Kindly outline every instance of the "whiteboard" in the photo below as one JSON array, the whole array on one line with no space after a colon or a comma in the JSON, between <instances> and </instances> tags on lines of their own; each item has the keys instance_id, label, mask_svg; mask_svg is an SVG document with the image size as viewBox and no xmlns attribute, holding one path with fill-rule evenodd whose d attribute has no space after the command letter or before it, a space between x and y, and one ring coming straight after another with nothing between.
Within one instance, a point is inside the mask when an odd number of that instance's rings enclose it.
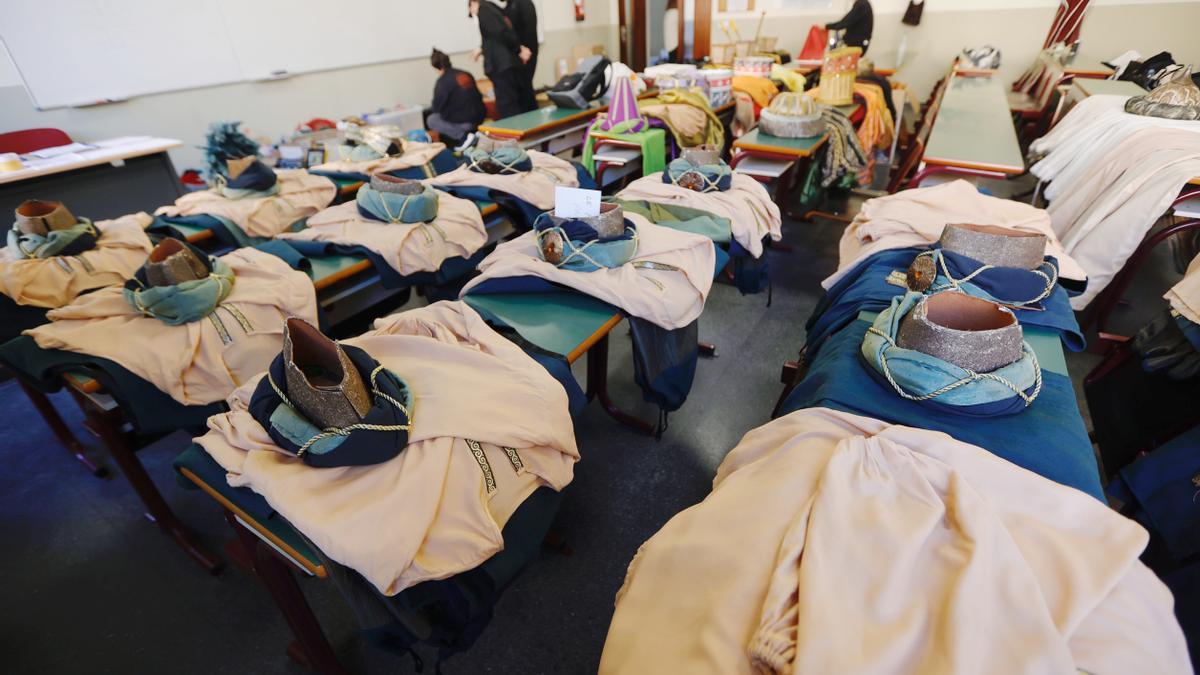
<instances>
[{"instance_id":1,"label":"whiteboard","mask_svg":"<svg viewBox=\"0 0 1200 675\"><path fill-rule=\"evenodd\" d=\"M467 51L479 46L479 32L474 20L468 16L465 0L356 0L352 3L338 3L327 0L218 0L226 16L239 18L228 23L230 37L246 80L257 80L291 74L415 58L428 57L434 45L446 53Z\"/></svg>"},{"instance_id":2,"label":"whiteboard","mask_svg":"<svg viewBox=\"0 0 1200 675\"><path fill-rule=\"evenodd\" d=\"M446 53L469 51L479 45L479 31L463 0L356 0L352 4L323 0L0 0L0 35L35 105L40 109L85 105L155 93L246 81L272 79L295 74L416 58L427 58L434 45ZM541 0L536 0L540 24L544 23Z\"/></svg>"},{"instance_id":3,"label":"whiteboard","mask_svg":"<svg viewBox=\"0 0 1200 675\"><path fill-rule=\"evenodd\" d=\"M43 109L123 99L144 94L213 85L243 80L242 72L230 44L223 17L214 0L0 0L0 36L36 107Z\"/></svg>"}]
</instances>

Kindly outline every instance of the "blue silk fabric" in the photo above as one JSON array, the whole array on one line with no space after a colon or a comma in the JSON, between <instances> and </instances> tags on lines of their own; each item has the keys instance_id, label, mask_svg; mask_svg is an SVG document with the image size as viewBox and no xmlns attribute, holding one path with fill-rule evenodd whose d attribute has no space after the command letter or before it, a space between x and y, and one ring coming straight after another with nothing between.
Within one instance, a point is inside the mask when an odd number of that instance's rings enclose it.
<instances>
[{"instance_id":1,"label":"blue silk fabric","mask_svg":"<svg viewBox=\"0 0 1200 675\"><path fill-rule=\"evenodd\" d=\"M807 323L807 350L811 358L830 334L849 324L863 311L880 311L889 306L893 297L904 293L906 289L889 283L887 279L893 271L905 272L917 254L928 249L920 248L906 248L878 252L862 261L826 292ZM1038 326L1058 332L1065 347L1073 352L1085 349L1086 341L1071 309L1067 291L1059 285L1041 305L1043 310L1013 309L1021 325ZM974 286L992 295L1004 294L1012 272L1023 272L998 268L985 272L963 287ZM978 269L979 262L948 252L947 261L955 272ZM1022 288L1028 288L1030 276L1040 285L1044 283L1037 276L1023 273Z\"/></svg>"},{"instance_id":2,"label":"blue silk fabric","mask_svg":"<svg viewBox=\"0 0 1200 675\"><path fill-rule=\"evenodd\" d=\"M1149 530L1159 535L1174 561L1182 561L1200 555L1200 500L1200 487L1200 427L1196 427L1175 438L1121 469L1118 475L1108 486L1108 492L1132 507L1134 517Z\"/></svg>"},{"instance_id":3,"label":"blue silk fabric","mask_svg":"<svg viewBox=\"0 0 1200 675\"><path fill-rule=\"evenodd\" d=\"M271 383L288 395L284 358L281 352L271 363L268 373L258 384L248 406L248 411L281 449L296 455L305 443L323 431L307 420L302 413L280 397ZM307 465L319 468L372 465L388 461L401 453L408 444L408 430L356 429L346 434L321 439L312 444L300 458ZM374 387L411 410L412 396L401 378L386 369L379 371L373 381L371 375L380 364L362 349L346 345L342 348L368 388ZM372 408L362 420L363 424L379 426L406 426L411 423L408 413L377 394L372 393Z\"/></svg>"},{"instance_id":4,"label":"blue silk fabric","mask_svg":"<svg viewBox=\"0 0 1200 675\"><path fill-rule=\"evenodd\" d=\"M861 355L861 345L871 322L856 318L842 328L829 334L803 380L781 405L781 415L805 408L824 407L878 419L886 422L943 432L963 442L975 445L1047 478L1103 499L1096 459L1076 401L1073 385L1068 377L1049 371L1043 371L1043 387L1037 399L1020 414L997 417L971 417L919 404L899 397L889 384L875 377Z\"/></svg>"},{"instance_id":5,"label":"blue silk fabric","mask_svg":"<svg viewBox=\"0 0 1200 675\"><path fill-rule=\"evenodd\" d=\"M203 319L213 312L216 308L231 292L236 280L233 270L220 259L209 256L193 246L184 242L185 246L202 262L209 273L206 277L167 286L149 286L144 266L138 269L132 279L127 280L123 289L123 295L128 303L144 315L155 318L169 325L182 325Z\"/></svg>"},{"instance_id":6,"label":"blue silk fabric","mask_svg":"<svg viewBox=\"0 0 1200 675\"><path fill-rule=\"evenodd\" d=\"M1004 381L978 376L956 365L919 351L901 347L895 343L903 317L912 311L924 296L916 291L894 298L890 306L878 315L871 329L865 334L861 352L873 374L901 397L900 391L914 398L931 397L915 402L919 405L968 416L988 417L1021 413L1039 394L1041 371L1031 347L1026 343L1022 344L1023 358L987 373Z\"/></svg>"},{"instance_id":7,"label":"blue silk fabric","mask_svg":"<svg viewBox=\"0 0 1200 675\"><path fill-rule=\"evenodd\" d=\"M268 190L277 184L277 176L273 169L257 160L252 163L236 178L230 178L226 175L226 187L231 189L252 191L259 192Z\"/></svg>"},{"instance_id":8,"label":"blue silk fabric","mask_svg":"<svg viewBox=\"0 0 1200 675\"><path fill-rule=\"evenodd\" d=\"M590 272L603 268L617 268L632 260L637 250L637 228L629 219L624 220L624 229L620 236L604 239L590 225L580 220L565 220L557 224L550 218L549 213L544 213L535 221L534 228L538 238L538 254L542 255L541 242L546 233L557 232L563 239L563 259L554 266L571 271Z\"/></svg>"}]
</instances>

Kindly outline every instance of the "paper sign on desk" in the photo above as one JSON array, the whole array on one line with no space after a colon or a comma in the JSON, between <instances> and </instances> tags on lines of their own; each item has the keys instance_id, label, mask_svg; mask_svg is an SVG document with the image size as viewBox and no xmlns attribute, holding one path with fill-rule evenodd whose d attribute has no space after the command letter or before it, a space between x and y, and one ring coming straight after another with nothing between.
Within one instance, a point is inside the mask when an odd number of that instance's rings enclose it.
<instances>
[{"instance_id":1,"label":"paper sign on desk","mask_svg":"<svg viewBox=\"0 0 1200 675\"><path fill-rule=\"evenodd\" d=\"M599 216L600 210L601 192L597 190L589 190L557 186L555 190L555 216L561 218L570 218L593 217Z\"/></svg>"}]
</instances>

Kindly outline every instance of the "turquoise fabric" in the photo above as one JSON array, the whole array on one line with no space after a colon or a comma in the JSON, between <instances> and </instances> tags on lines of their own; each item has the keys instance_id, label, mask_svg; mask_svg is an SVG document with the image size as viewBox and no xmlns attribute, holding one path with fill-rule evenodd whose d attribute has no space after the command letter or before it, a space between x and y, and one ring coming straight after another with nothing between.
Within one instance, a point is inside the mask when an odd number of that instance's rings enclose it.
<instances>
[{"instance_id":1,"label":"turquoise fabric","mask_svg":"<svg viewBox=\"0 0 1200 675\"><path fill-rule=\"evenodd\" d=\"M487 173L480 167L489 160L501 166L499 173L504 174L524 173L532 170L532 162L527 153L523 148L512 146L497 149L491 153L475 147L465 149L464 154L468 160L467 168L472 171Z\"/></svg>"},{"instance_id":2,"label":"turquoise fabric","mask_svg":"<svg viewBox=\"0 0 1200 675\"><path fill-rule=\"evenodd\" d=\"M305 417L288 403L281 401L269 418L270 428L298 446L303 446L311 439L321 434L322 430L314 425ZM329 437L321 438L315 441L308 447L307 452L319 455L323 455L337 449L349 436L336 435Z\"/></svg>"},{"instance_id":3,"label":"turquoise fabric","mask_svg":"<svg viewBox=\"0 0 1200 675\"><path fill-rule=\"evenodd\" d=\"M231 268L220 259L210 258L211 269L208 277L170 286L147 287L140 278L128 280L124 290L124 295L128 303L144 315L154 317L169 325L181 325L202 319L212 313L215 309L230 293L235 282L235 276ZM143 277L140 270L138 276Z\"/></svg>"},{"instance_id":4,"label":"turquoise fabric","mask_svg":"<svg viewBox=\"0 0 1200 675\"><path fill-rule=\"evenodd\" d=\"M663 175L663 183L679 185L680 180L689 173L699 175L704 184L703 188L697 191L704 193L716 191L726 191L731 187L732 175L730 167L723 162L710 165L697 165L687 159L681 158L671 161Z\"/></svg>"},{"instance_id":5,"label":"turquoise fabric","mask_svg":"<svg viewBox=\"0 0 1200 675\"><path fill-rule=\"evenodd\" d=\"M884 377L901 396L910 400L929 401L955 408L977 407L1018 399L1023 405L994 409L1006 412L1016 412L1026 407L1037 397L1042 384L1041 370L1034 352L1028 343L1023 343L1024 356L1018 361L986 374L978 374L920 352L899 347L895 342L901 321L924 296L920 293L910 292L893 299L889 308L881 312L863 339L861 353L873 370Z\"/></svg>"},{"instance_id":6,"label":"turquoise fabric","mask_svg":"<svg viewBox=\"0 0 1200 675\"><path fill-rule=\"evenodd\" d=\"M642 215L655 224L703 236L719 244L728 244L732 240L731 221L706 211L672 204L664 204L642 200L624 200L607 198L604 200L620 205L624 211Z\"/></svg>"},{"instance_id":7,"label":"turquoise fabric","mask_svg":"<svg viewBox=\"0 0 1200 675\"><path fill-rule=\"evenodd\" d=\"M368 218L386 223L417 223L430 222L438 216L438 193L427 184L421 193L414 195L406 195L375 190L365 183L357 192L356 201L359 213Z\"/></svg>"},{"instance_id":8,"label":"turquoise fabric","mask_svg":"<svg viewBox=\"0 0 1200 675\"><path fill-rule=\"evenodd\" d=\"M96 242L99 237L99 233L88 218L80 218L76 225L67 229L51 231L46 236L35 234L24 234L14 227L8 234L8 248L23 258L37 258L42 259L60 255L75 255L94 248Z\"/></svg>"}]
</instances>

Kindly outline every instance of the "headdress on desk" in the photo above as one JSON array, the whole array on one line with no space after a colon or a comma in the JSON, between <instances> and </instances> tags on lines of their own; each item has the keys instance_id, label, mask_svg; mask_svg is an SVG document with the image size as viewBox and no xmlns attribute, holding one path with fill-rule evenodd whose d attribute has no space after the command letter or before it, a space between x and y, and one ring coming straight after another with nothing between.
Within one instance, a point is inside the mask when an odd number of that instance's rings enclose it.
<instances>
[{"instance_id":1,"label":"headdress on desk","mask_svg":"<svg viewBox=\"0 0 1200 675\"><path fill-rule=\"evenodd\" d=\"M407 445L412 422L412 396L403 380L373 359L362 349L334 342L299 318L290 318L285 321L283 350L273 361L251 397L247 412L264 428L283 453L300 458L305 464L320 468L373 465L388 461L401 453Z\"/></svg>"},{"instance_id":2,"label":"headdress on desk","mask_svg":"<svg viewBox=\"0 0 1200 675\"><path fill-rule=\"evenodd\" d=\"M720 157L720 148L714 145L704 145L696 147L684 149L681 157L672 161L663 173L663 182L699 192L725 191L730 188L732 180L731 169Z\"/></svg>"},{"instance_id":3,"label":"headdress on desk","mask_svg":"<svg viewBox=\"0 0 1200 675\"><path fill-rule=\"evenodd\" d=\"M861 351L871 370L903 398L965 415L991 416L1017 413L1031 405L1040 392L1042 384L1041 368L1032 349L1024 340L1021 327L1011 311L994 303L954 291L947 291L928 296L911 292L893 299L891 306L880 314L865 335Z\"/></svg>"},{"instance_id":4,"label":"headdress on desk","mask_svg":"<svg viewBox=\"0 0 1200 675\"><path fill-rule=\"evenodd\" d=\"M617 203L601 203L600 216L580 218L560 218L550 213L544 213L535 221L534 231L541 259L557 267L576 271L589 272L604 268L614 268L626 264L636 253L638 241L636 226L624 217L623 209Z\"/></svg>"},{"instance_id":5,"label":"headdress on desk","mask_svg":"<svg viewBox=\"0 0 1200 675\"><path fill-rule=\"evenodd\" d=\"M512 174L529 172L533 168L532 161L526 151L520 147L515 139L498 139L481 133L477 137L474 145L463 152L468 161L466 166L468 170L479 173L496 174Z\"/></svg>"},{"instance_id":6,"label":"headdress on desk","mask_svg":"<svg viewBox=\"0 0 1200 675\"><path fill-rule=\"evenodd\" d=\"M369 183L359 188L356 197L357 210L359 214L369 219L386 223L416 223L433 221L437 217L439 204L437 192L433 188L418 181L393 177L385 174L377 174L372 176Z\"/></svg>"},{"instance_id":7,"label":"headdress on desk","mask_svg":"<svg viewBox=\"0 0 1200 675\"><path fill-rule=\"evenodd\" d=\"M609 108L603 119L597 122L597 127L600 131L616 133L638 133L648 128L649 122L640 113L637 103L637 98L634 92L633 81L632 77L618 77L612 86L612 96Z\"/></svg>"},{"instance_id":8,"label":"headdress on desk","mask_svg":"<svg viewBox=\"0 0 1200 675\"><path fill-rule=\"evenodd\" d=\"M59 201L25 200L14 210L15 221L7 236L7 240L10 251L20 258L45 258L64 255L77 255L94 248L99 237L99 233L90 220L85 218L77 218Z\"/></svg>"},{"instance_id":9,"label":"headdress on desk","mask_svg":"<svg viewBox=\"0 0 1200 675\"><path fill-rule=\"evenodd\" d=\"M1185 68L1172 80L1159 86L1147 94L1130 98L1125 104L1125 111L1134 114L1177 120L1200 120L1200 90L1191 77L1191 66Z\"/></svg>"},{"instance_id":10,"label":"headdress on desk","mask_svg":"<svg viewBox=\"0 0 1200 675\"><path fill-rule=\"evenodd\" d=\"M784 92L776 96L768 107L761 112L759 126L764 133L783 138L806 138L819 136L825 132L825 124L820 110L811 96L797 92Z\"/></svg>"},{"instance_id":11,"label":"headdress on desk","mask_svg":"<svg viewBox=\"0 0 1200 675\"><path fill-rule=\"evenodd\" d=\"M205 140L204 146L207 178L211 181L215 181L218 175L225 174L228 160L257 156L259 144L251 139L238 129L240 122L217 122L210 125Z\"/></svg>"},{"instance_id":12,"label":"headdress on desk","mask_svg":"<svg viewBox=\"0 0 1200 675\"><path fill-rule=\"evenodd\" d=\"M169 237L162 240L151 252L146 262L124 286L124 296L128 303L145 316L153 317L170 325L190 323L208 317L231 292L235 282L235 276L231 268L223 261L206 255L185 242Z\"/></svg>"},{"instance_id":13,"label":"headdress on desk","mask_svg":"<svg viewBox=\"0 0 1200 675\"><path fill-rule=\"evenodd\" d=\"M910 290L930 293L951 289L1013 307L1039 309L1040 303L1051 295L1058 281L1058 266L1056 260L1045 256L1046 238L1043 234L996 226L967 224L947 224L936 247L918 255L907 269L906 284Z\"/></svg>"},{"instance_id":14,"label":"headdress on desk","mask_svg":"<svg viewBox=\"0 0 1200 675\"><path fill-rule=\"evenodd\" d=\"M345 133L346 144L328 146L328 161L357 162L370 161L388 157L402 156L405 151L405 132L396 125L378 125L374 126L350 125Z\"/></svg>"},{"instance_id":15,"label":"headdress on desk","mask_svg":"<svg viewBox=\"0 0 1200 675\"><path fill-rule=\"evenodd\" d=\"M274 170L252 155L244 157L226 160L225 171L215 177L215 189L228 198L233 199L261 196L265 193L274 194L278 192L277 176Z\"/></svg>"}]
</instances>

